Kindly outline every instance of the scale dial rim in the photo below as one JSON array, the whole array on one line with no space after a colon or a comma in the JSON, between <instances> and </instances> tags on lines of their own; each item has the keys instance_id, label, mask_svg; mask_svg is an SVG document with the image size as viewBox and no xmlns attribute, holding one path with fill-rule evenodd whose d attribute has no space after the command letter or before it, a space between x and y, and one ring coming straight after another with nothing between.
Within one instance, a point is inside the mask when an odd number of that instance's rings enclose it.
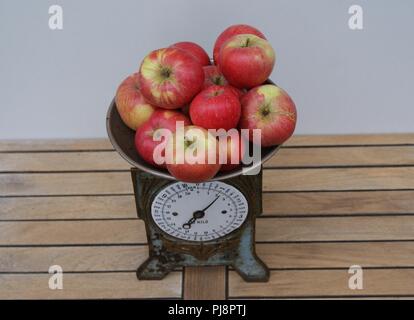
<instances>
[{"instance_id":1,"label":"scale dial rim","mask_svg":"<svg viewBox=\"0 0 414 320\"><path fill-rule=\"evenodd\" d=\"M172 181L165 185L156 193L152 196L150 203L150 211L149 215L152 223L163 235L171 241L178 241L188 243L188 245L213 244L221 243L233 239L236 235L236 233L242 229L248 220L250 213L250 208L248 198L245 193L236 186L231 183L220 181L210 181L198 183L188 183L180 181ZM166 231L155 221L153 213L153 205L157 197L169 188L174 185L183 184L183 183L191 185L210 184L218 184L224 185L233 189L239 193L244 201L246 206L246 212L243 218L243 220L238 226L222 236L207 240L203 240L185 239L175 236L171 234Z\"/></svg>"}]
</instances>

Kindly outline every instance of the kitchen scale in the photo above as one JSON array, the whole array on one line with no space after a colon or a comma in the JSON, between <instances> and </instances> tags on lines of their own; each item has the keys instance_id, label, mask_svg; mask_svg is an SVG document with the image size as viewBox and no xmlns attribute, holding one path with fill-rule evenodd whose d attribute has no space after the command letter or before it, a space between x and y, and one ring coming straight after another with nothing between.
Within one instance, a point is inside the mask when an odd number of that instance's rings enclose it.
<instances>
[{"instance_id":1,"label":"kitchen scale","mask_svg":"<svg viewBox=\"0 0 414 320\"><path fill-rule=\"evenodd\" d=\"M107 129L109 137L116 151L133 166L131 172L138 217L144 221L147 235L149 250L149 257L137 270L137 277L141 280L159 280L178 267L193 266L212 266L223 265L233 267L245 281L254 282L269 281L269 269L255 253L255 220L262 212L262 168L257 175L242 175L241 167L229 172L218 173L213 180L195 184L178 181L166 171L151 166L142 160L135 149L134 140L135 132L126 126L121 119L113 100L107 113ZM260 165L267 160L278 150L278 146L262 149L262 160Z\"/></svg>"}]
</instances>

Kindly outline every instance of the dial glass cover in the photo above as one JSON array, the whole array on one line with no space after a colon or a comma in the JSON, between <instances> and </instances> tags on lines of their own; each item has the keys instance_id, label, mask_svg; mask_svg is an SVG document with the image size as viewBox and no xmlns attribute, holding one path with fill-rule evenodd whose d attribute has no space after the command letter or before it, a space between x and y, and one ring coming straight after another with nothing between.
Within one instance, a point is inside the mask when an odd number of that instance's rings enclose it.
<instances>
[{"instance_id":1,"label":"dial glass cover","mask_svg":"<svg viewBox=\"0 0 414 320\"><path fill-rule=\"evenodd\" d=\"M190 241L207 241L220 238L230 233L241 226L246 219L248 212L248 204L246 199L242 193L236 188L228 184L217 181L198 183L194 184L190 183L180 182L172 183L160 191L155 197L152 203L151 210L152 217L157 226L166 233L177 238Z\"/></svg>"}]
</instances>

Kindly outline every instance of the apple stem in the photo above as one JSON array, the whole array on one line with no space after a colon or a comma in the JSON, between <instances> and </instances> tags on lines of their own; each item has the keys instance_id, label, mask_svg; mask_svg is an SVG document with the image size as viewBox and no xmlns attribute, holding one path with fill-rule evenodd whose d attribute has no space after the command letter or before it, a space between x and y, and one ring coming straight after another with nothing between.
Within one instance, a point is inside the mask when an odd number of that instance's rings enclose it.
<instances>
[{"instance_id":1,"label":"apple stem","mask_svg":"<svg viewBox=\"0 0 414 320\"><path fill-rule=\"evenodd\" d=\"M168 68L162 68L161 71L161 76L164 78L169 78L171 74L171 70Z\"/></svg>"},{"instance_id":2,"label":"apple stem","mask_svg":"<svg viewBox=\"0 0 414 320\"><path fill-rule=\"evenodd\" d=\"M267 116L270 112L270 110L268 106L264 106L266 107L262 108L261 112L262 116Z\"/></svg>"},{"instance_id":3,"label":"apple stem","mask_svg":"<svg viewBox=\"0 0 414 320\"><path fill-rule=\"evenodd\" d=\"M243 47L248 47L250 43L250 38L247 38L245 44L244 43Z\"/></svg>"}]
</instances>

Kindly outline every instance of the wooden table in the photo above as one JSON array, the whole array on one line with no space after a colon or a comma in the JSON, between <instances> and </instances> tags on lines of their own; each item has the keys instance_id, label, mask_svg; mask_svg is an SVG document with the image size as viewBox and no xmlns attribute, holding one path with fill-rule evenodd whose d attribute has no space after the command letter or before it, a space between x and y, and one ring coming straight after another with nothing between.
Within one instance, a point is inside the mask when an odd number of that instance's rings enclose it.
<instances>
[{"instance_id":1,"label":"wooden table","mask_svg":"<svg viewBox=\"0 0 414 320\"><path fill-rule=\"evenodd\" d=\"M135 270L147 255L146 240L142 222L136 218L128 164L115 153L107 140L0 141L0 298L188 298L291 298L414 297L414 134L391 135L317 136L295 136L266 165L264 176L264 214L257 222L257 252L271 268L271 277L269 283L246 283L233 271L220 267L177 270L162 281L136 281ZM49 290L48 283L50 276L48 270L51 265L60 265L64 270L63 290ZM349 268L352 264L363 266L363 290L352 290L348 288Z\"/></svg>"}]
</instances>

